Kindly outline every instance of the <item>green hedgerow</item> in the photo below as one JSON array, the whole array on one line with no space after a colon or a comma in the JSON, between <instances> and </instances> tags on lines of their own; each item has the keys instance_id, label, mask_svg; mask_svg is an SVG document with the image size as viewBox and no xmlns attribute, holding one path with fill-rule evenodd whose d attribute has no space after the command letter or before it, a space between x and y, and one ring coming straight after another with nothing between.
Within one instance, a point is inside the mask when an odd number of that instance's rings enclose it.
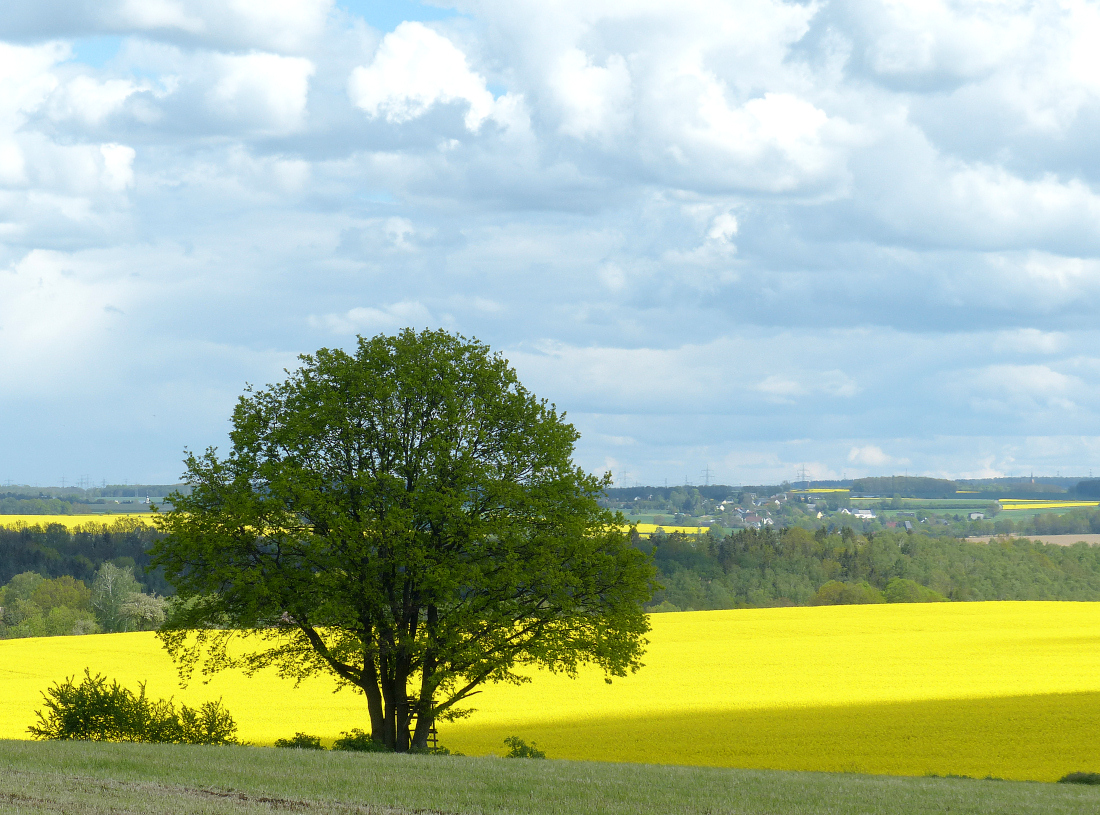
<instances>
[{"instance_id":1,"label":"green hedgerow","mask_svg":"<svg viewBox=\"0 0 1100 815\"><path fill-rule=\"evenodd\" d=\"M36 711L39 722L27 729L37 739L159 743L181 743L214 745L237 744L237 725L220 700L204 703L198 710L182 705L178 711L172 699L151 700L146 695L145 683L140 683L138 695L99 674L94 677L85 668L85 678L77 685L72 676L43 692L46 711Z\"/></svg>"}]
</instances>

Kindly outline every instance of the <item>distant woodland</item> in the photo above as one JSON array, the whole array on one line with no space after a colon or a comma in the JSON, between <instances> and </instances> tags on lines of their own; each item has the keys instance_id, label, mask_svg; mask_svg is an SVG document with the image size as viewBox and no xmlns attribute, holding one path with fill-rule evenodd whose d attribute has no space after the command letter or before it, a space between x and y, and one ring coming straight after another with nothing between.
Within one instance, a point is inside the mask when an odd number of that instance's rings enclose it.
<instances>
[{"instance_id":1,"label":"distant woodland","mask_svg":"<svg viewBox=\"0 0 1100 815\"><path fill-rule=\"evenodd\" d=\"M120 568L131 568L143 591L163 595L173 594L172 587L158 571L147 571L151 561L147 552L158 533L149 526L131 521L117 521L109 525L88 525L81 531L71 531L57 523L46 527L34 526L17 529L0 527L0 585L7 584L17 573L34 572L45 578L69 576L89 584L103 565L108 562Z\"/></svg>"},{"instance_id":2,"label":"distant woodland","mask_svg":"<svg viewBox=\"0 0 1100 815\"><path fill-rule=\"evenodd\" d=\"M147 498L158 499L168 495L174 491L187 489L185 485L106 485L102 487L34 488L26 487L10 488L0 493L0 515L62 515L104 511L109 507L117 511L131 505L135 508Z\"/></svg>"},{"instance_id":3,"label":"distant woodland","mask_svg":"<svg viewBox=\"0 0 1100 815\"><path fill-rule=\"evenodd\" d=\"M647 607L654 611L696 610L838 603L993 600L1100 600L1100 545L1075 544L1067 547L1016 539L982 544L916 531L885 530L862 533L851 526L821 526L814 530L796 527L735 530L728 534L712 530L704 534L658 533L646 539L636 535L633 545L653 555L662 587ZM110 526L89 526L73 532L58 524L11 529L0 527L0 587L29 572L50 580L69 576L92 588L106 565L133 571L137 592L168 597L174 592L158 570L150 571L147 551L159 533L144 524L120 521ZM1040 515L1026 521L1028 526L1043 526L1043 533L1100 531L1100 511L1077 511L1063 515Z\"/></svg>"},{"instance_id":4,"label":"distant woodland","mask_svg":"<svg viewBox=\"0 0 1100 815\"><path fill-rule=\"evenodd\" d=\"M798 605L839 602L871 602L936 600L1100 600L1100 546L1077 543L1068 547L1016 539L985 544L893 530L861 535L848 526L830 533L822 526L815 533L798 527L776 530L767 526L762 530L744 529L725 536L670 534L635 539L636 546L653 553L663 588L653 599L652 609L662 611Z\"/></svg>"}]
</instances>

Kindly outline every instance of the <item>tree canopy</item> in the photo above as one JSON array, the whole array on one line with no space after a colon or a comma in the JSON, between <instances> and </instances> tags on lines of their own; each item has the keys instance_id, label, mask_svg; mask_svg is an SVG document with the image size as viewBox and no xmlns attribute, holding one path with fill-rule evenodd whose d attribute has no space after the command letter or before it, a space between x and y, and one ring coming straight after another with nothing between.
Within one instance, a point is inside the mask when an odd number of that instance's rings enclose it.
<instances>
[{"instance_id":1,"label":"tree canopy","mask_svg":"<svg viewBox=\"0 0 1100 815\"><path fill-rule=\"evenodd\" d=\"M157 521L167 535L153 546L153 555L180 596L160 634L186 678L198 664L207 673L236 666L250 673L273 664L284 676L301 678L322 670L365 693L373 738L399 751L425 747L433 721L463 715L463 704L487 681L525 682L520 665L533 664L572 674L583 664L597 664L609 679L639 668L648 624L641 606L653 592L655 569L621 529L622 517L600 508L597 499L609 481L583 472L571 460L578 433L553 406L526 391L505 359L478 342L442 331L359 338L354 354L327 348L301 358L301 366L283 382L243 394L233 413L232 450L222 459L214 449L185 458L189 495L172 495L173 509Z\"/></svg>"}]
</instances>

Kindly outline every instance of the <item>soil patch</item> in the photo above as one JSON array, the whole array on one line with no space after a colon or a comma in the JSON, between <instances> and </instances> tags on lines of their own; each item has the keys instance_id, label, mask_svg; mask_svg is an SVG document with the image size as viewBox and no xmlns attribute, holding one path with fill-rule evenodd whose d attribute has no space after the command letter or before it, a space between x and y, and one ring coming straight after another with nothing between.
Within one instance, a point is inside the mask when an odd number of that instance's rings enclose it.
<instances>
[{"instance_id":1,"label":"soil patch","mask_svg":"<svg viewBox=\"0 0 1100 815\"><path fill-rule=\"evenodd\" d=\"M1010 539L1024 539L1046 543L1067 546L1080 542L1092 544L1100 544L1100 534L1090 534L1065 534L1043 535L1010 535L980 536L969 537L965 539L971 542L987 543L991 540Z\"/></svg>"}]
</instances>

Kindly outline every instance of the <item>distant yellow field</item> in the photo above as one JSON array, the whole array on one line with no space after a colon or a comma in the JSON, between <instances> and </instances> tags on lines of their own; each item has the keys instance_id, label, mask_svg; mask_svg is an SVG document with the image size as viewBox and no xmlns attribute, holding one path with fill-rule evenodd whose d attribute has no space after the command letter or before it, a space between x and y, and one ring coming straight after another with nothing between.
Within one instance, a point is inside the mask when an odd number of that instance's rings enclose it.
<instances>
[{"instance_id":1,"label":"distant yellow field","mask_svg":"<svg viewBox=\"0 0 1100 815\"><path fill-rule=\"evenodd\" d=\"M1021 499L1001 499L999 502L1003 511L1066 508L1095 507L1100 506L1100 501L1056 501Z\"/></svg>"},{"instance_id":2,"label":"distant yellow field","mask_svg":"<svg viewBox=\"0 0 1100 815\"><path fill-rule=\"evenodd\" d=\"M710 527L661 525L639 523L635 525L640 535L644 536L648 536L660 529L668 533L675 532L679 532L693 534L706 532Z\"/></svg>"},{"instance_id":3,"label":"distant yellow field","mask_svg":"<svg viewBox=\"0 0 1100 815\"><path fill-rule=\"evenodd\" d=\"M52 524L60 524L70 529L90 523L97 524L112 524L119 520L135 519L147 523L151 523L152 513L88 514L56 515L0 515L0 526L13 527L22 525L31 526L46 526Z\"/></svg>"},{"instance_id":4,"label":"distant yellow field","mask_svg":"<svg viewBox=\"0 0 1100 815\"><path fill-rule=\"evenodd\" d=\"M491 686L474 701L480 712L466 721L441 726L441 743L469 754L501 752L503 738L512 734L537 743L552 757L563 758L922 775L930 773L1050 780L1075 770L1100 770L1100 603L1005 602L850 606L656 614L644 670L607 686L598 672L585 672L576 680L539 673L528 686ZM0 642L0 738L23 738L41 691L54 679L81 673L86 666L132 684L147 678L150 692L194 703L221 695L240 724L242 738L263 744L301 730L331 740L342 730L366 726L365 703L350 691L332 695L330 681L316 678L297 688L270 675L250 679L223 674L180 692L170 664L150 633Z\"/></svg>"}]
</instances>

